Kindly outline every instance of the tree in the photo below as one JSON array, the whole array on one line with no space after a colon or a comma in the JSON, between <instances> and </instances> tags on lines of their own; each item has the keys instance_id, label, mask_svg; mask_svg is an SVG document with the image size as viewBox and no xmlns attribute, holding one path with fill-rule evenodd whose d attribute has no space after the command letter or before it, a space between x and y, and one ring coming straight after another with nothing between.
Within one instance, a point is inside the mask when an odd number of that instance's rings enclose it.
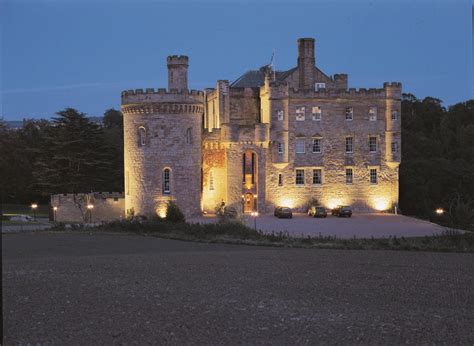
<instances>
[{"instance_id":1,"label":"tree","mask_svg":"<svg viewBox=\"0 0 474 346\"><path fill-rule=\"evenodd\" d=\"M123 132L123 116L121 112L114 109L108 109L104 114L104 121L103 119L105 140L107 144L112 150L111 162L114 168L113 173L110 177L111 181L111 190L116 191L123 191L124 187L124 155Z\"/></svg>"}]
</instances>

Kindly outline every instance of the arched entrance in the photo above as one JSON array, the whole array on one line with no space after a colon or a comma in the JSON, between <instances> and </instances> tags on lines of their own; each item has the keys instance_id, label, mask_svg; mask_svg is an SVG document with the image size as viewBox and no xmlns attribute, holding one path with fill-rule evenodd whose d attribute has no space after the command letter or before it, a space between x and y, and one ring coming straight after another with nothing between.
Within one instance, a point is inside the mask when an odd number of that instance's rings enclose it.
<instances>
[{"instance_id":1,"label":"arched entrance","mask_svg":"<svg viewBox=\"0 0 474 346\"><path fill-rule=\"evenodd\" d=\"M244 212L247 213L254 211L254 195L251 193L245 193L244 196Z\"/></svg>"}]
</instances>

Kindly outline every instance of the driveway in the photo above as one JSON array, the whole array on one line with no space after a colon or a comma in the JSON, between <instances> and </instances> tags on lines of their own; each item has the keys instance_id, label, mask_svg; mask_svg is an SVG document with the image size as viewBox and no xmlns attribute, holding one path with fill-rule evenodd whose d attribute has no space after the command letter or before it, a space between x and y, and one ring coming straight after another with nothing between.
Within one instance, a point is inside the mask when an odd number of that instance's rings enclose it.
<instances>
[{"instance_id":1,"label":"driveway","mask_svg":"<svg viewBox=\"0 0 474 346\"><path fill-rule=\"evenodd\" d=\"M379 238L393 236L401 237L428 236L441 233L446 229L436 224L414 218L401 215L385 214L355 214L350 218L340 218L328 215L328 218L313 218L309 217L305 214L298 214L294 213L292 219L279 219L270 214L266 214L258 216L256 222L256 228L268 233L275 232L287 232L292 235L297 236L335 236L339 238ZM216 217L207 216L190 220L192 222L216 222ZM245 220L249 227L255 227L254 219L246 215Z\"/></svg>"}]
</instances>

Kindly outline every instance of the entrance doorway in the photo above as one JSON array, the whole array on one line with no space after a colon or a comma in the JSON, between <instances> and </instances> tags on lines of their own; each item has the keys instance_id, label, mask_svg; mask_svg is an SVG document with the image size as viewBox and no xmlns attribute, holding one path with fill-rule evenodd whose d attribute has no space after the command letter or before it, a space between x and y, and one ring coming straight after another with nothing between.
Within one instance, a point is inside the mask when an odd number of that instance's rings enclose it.
<instances>
[{"instance_id":1,"label":"entrance doorway","mask_svg":"<svg viewBox=\"0 0 474 346\"><path fill-rule=\"evenodd\" d=\"M254 195L251 193L245 193L244 196L244 212L247 213L254 211Z\"/></svg>"}]
</instances>

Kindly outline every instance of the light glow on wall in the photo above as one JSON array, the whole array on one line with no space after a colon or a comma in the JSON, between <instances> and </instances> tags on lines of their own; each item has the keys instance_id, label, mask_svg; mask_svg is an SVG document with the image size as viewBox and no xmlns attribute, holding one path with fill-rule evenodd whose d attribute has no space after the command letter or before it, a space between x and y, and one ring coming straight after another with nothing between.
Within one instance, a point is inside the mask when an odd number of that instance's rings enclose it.
<instances>
[{"instance_id":1,"label":"light glow on wall","mask_svg":"<svg viewBox=\"0 0 474 346\"><path fill-rule=\"evenodd\" d=\"M341 199L335 198L331 198L333 199L329 199L327 203L327 207L330 209L334 209L335 208L339 205L342 205L343 203Z\"/></svg>"},{"instance_id":2,"label":"light glow on wall","mask_svg":"<svg viewBox=\"0 0 474 346\"><path fill-rule=\"evenodd\" d=\"M167 209L166 204L163 204L159 206L156 210L157 215L161 218L165 218L166 216L166 211Z\"/></svg>"},{"instance_id":3,"label":"light glow on wall","mask_svg":"<svg viewBox=\"0 0 474 346\"><path fill-rule=\"evenodd\" d=\"M390 202L389 198L385 197L377 197L373 198L373 208L379 211L381 211L388 210L390 207Z\"/></svg>"},{"instance_id":4,"label":"light glow on wall","mask_svg":"<svg viewBox=\"0 0 474 346\"><path fill-rule=\"evenodd\" d=\"M280 201L279 206L293 208L295 207L295 204L293 200L289 198L281 198Z\"/></svg>"}]
</instances>

